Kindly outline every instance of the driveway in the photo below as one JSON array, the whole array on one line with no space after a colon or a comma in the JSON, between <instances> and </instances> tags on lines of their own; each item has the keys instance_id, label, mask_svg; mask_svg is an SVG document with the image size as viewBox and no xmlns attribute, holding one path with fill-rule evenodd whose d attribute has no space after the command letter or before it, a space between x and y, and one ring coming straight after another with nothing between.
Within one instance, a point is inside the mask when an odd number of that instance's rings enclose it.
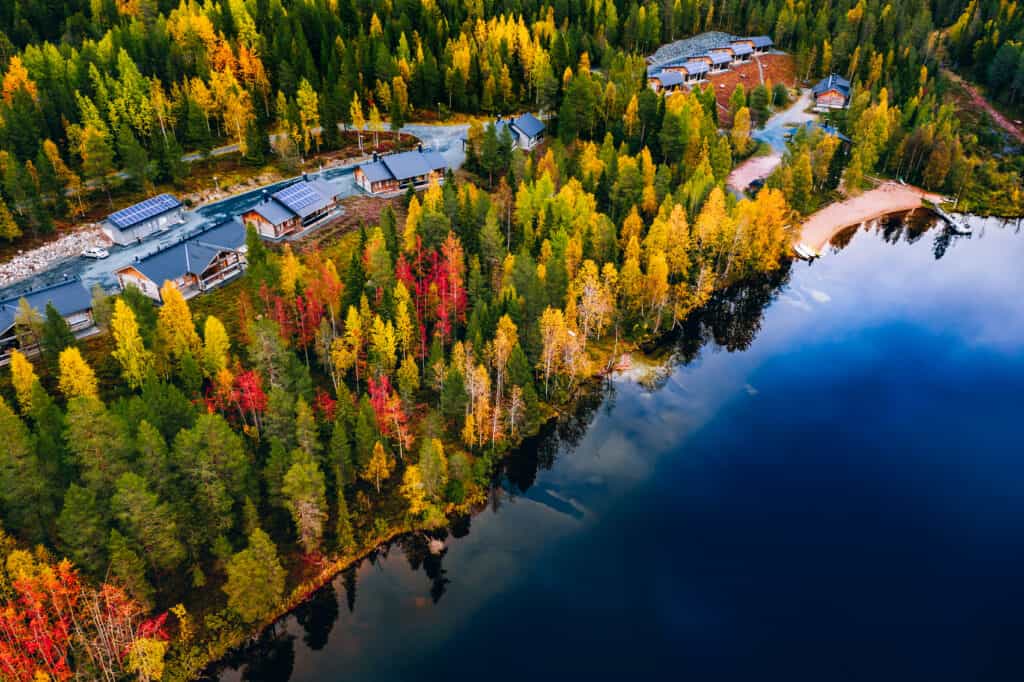
<instances>
[{"instance_id":1,"label":"driveway","mask_svg":"<svg viewBox=\"0 0 1024 682\"><path fill-rule=\"evenodd\" d=\"M809 90L803 90L795 102L786 109L770 117L763 128L752 133L752 139L766 143L771 147L771 153L764 155L751 157L740 164L732 171L727 179L727 185L738 198L742 198L744 189L754 180L766 178L781 162L787 146L786 135L792 127L802 125L808 121L816 120L816 115L807 111L811 106L811 94Z\"/></svg>"},{"instance_id":2,"label":"driveway","mask_svg":"<svg viewBox=\"0 0 1024 682\"><path fill-rule=\"evenodd\" d=\"M753 139L769 144L775 152L781 154L785 152L787 142L785 135L791 127L804 124L808 121L816 120L817 116L808 110L812 107L811 90L803 90L798 98L786 109L770 117L762 128L752 133Z\"/></svg>"},{"instance_id":3,"label":"driveway","mask_svg":"<svg viewBox=\"0 0 1024 682\"><path fill-rule=\"evenodd\" d=\"M296 181L296 177L203 205L185 213L185 223L139 244L122 247L115 246L109 247L110 257L97 261L75 258L55 263L45 271L0 290L0 300L16 294L78 276L89 289L97 283L109 289L116 286L114 271L131 263L136 259L187 238L214 225L240 215L260 202L264 192L273 193ZM443 155L451 168L455 169L461 166L465 158L461 140L469 125L432 125L412 124L402 128L402 132L415 136L422 141L424 147L438 151ZM319 171L321 179L338 187L341 197L353 195L359 191L354 181L354 168L362 162L356 162Z\"/></svg>"}]
</instances>

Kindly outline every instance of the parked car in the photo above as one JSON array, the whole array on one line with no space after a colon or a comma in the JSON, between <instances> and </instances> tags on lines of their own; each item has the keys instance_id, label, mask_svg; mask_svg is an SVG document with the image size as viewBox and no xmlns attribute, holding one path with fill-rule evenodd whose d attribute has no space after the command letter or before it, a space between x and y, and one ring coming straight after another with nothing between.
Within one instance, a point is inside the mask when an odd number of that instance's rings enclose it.
<instances>
[{"instance_id":1,"label":"parked car","mask_svg":"<svg viewBox=\"0 0 1024 682\"><path fill-rule=\"evenodd\" d=\"M764 179L759 178L754 180L749 184L747 188L747 192L752 196L756 196L757 193L764 187L765 183Z\"/></svg>"},{"instance_id":2,"label":"parked car","mask_svg":"<svg viewBox=\"0 0 1024 682\"><path fill-rule=\"evenodd\" d=\"M82 257L93 259L105 259L110 255L108 251L100 247L89 247L82 252Z\"/></svg>"}]
</instances>

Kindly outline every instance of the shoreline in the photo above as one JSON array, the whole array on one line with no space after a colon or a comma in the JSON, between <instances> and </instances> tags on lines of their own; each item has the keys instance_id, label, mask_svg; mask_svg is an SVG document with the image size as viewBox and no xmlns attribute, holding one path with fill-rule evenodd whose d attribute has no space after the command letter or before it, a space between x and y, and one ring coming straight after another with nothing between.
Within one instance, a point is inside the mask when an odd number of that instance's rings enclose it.
<instances>
[{"instance_id":1,"label":"shoreline","mask_svg":"<svg viewBox=\"0 0 1024 682\"><path fill-rule=\"evenodd\" d=\"M287 617L318 590L331 583L346 570L358 564L381 547L405 535L428 532L437 528L406 518L403 523L374 538L350 554L325 556L319 569L296 585L273 611L245 631L223 632L221 637L199 638L192 640L191 645L201 644L202 655L196 661L186 658L168 659L167 672L163 679L169 682L188 682L211 679L206 673L236 650L245 646L279 621ZM522 433L518 442L513 446L501 452L496 462L506 459L520 448L529 439L541 433L544 428L575 407L586 392L585 386L604 379L609 373L601 369L609 366L612 355L617 354L619 358L641 353L640 344L620 343L619 349L606 349L600 344L593 344L594 355L591 359L595 369L592 375L581 379L579 388L566 403L547 405L547 415L531 433ZM444 510L446 521L460 514L474 515L488 508L485 502L482 508L479 500L468 500Z\"/></svg>"},{"instance_id":2,"label":"shoreline","mask_svg":"<svg viewBox=\"0 0 1024 682\"><path fill-rule=\"evenodd\" d=\"M907 185L902 185L893 181L884 181L874 188L852 197L830 204L809 216L804 220L795 243L802 243L818 252L822 251L836 234L849 227L890 214L913 210L924 207L924 199L939 204L946 199L940 195Z\"/></svg>"}]
</instances>

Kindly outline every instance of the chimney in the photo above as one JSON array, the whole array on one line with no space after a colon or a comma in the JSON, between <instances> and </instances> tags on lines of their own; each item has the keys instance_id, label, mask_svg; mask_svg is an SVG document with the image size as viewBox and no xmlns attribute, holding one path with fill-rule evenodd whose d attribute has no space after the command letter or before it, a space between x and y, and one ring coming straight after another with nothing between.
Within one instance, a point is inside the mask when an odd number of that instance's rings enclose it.
<instances>
[{"instance_id":1,"label":"chimney","mask_svg":"<svg viewBox=\"0 0 1024 682\"><path fill-rule=\"evenodd\" d=\"M421 153L423 153L423 147L422 143L419 143L417 147L418 147L418 151Z\"/></svg>"},{"instance_id":2,"label":"chimney","mask_svg":"<svg viewBox=\"0 0 1024 682\"><path fill-rule=\"evenodd\" d=\"M306 172L303 172L302 175L302 181L304 182L308 182L309 180L308 176Z\"/></svg>"},{"instance_id":3,"label":"chimney","mask_svg":"<svg viewBox=\"0 0 1024 682\"><path fill-rule=\"evenodd\" d=\"M375 150L372 154L372 158L374 162L378 161L378 154Z\"/></svg>"},{"instance_id":4,"label":"chimney","mask_svg":"<svg viewBox=\"0 0 1024 682\"><path fill-rule=\"evenodd\" d=\"M262 192L262 203L268 203L269 201L269 193L265 188Z\"/></svg>"}]
</instances>

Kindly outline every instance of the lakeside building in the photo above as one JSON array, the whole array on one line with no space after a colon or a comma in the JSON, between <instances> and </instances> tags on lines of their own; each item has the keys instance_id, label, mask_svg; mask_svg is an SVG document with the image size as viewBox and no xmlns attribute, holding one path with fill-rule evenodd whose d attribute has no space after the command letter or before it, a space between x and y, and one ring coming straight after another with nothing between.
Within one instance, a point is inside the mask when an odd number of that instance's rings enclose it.
<instances>
[{"instance_id":1,"label":"lakeside building","mask_svg":"<svg viewBox=\"0 0 1024 682\"><path fill-rule=\"evenodd\" d=\"M184 222L183 206L177 198L169 194L162 194L150 198L109 215L102 223L101 228L107 237L115 244L124 245L138 242L158 232L167 230Z\"/></svg>"},{"instance_id":2,"label":"lakeside building","mask_svg":"<svg viewBox=\"0 0 1024 682\"><path fill-rule=\"evenodd\" d=\"M338 189L327 182L304 175L302 179L272 194L265 194L261 202L241 215L244 225L252 224L263 238L270 240L279 240L312 227L333 215L338 206L339 198Z\"/></svg>"},{"instance_id":3,"label":"lakeside building","mask_svg":"<svg viewBox=\"0 0 1024 682\"><path fill-rule=\"evenodd\" d=\"M245 258L245 227L238 219L231 219L172 246L159 250L115 271L115 275L122 290L130 286L138 287L144 295L161 303L160 289L165 282L170 282L188 299L218 286L240 275L248 264Z\"/></svg>"},{"instance_id":4,"label":"lakeside building","mask_svg":"<svg viewBox=\"0 0 1024 682\"><path fill-rule=\"evenodd\" d=\"M815 107L820 110L835 109L842 109L848 106L851 94L850 82L837 74L833 73L819 81L811 90L815 99Z\"/></svg>"},{"instance_id":5,"label":"lakeside building","mask_svg":"<svg viewBox=\"0 0 1024 682\"><path fill-rule=\"evenodd\" d=\"M448 166L443 156L436 151L423 151L422 146L417 150L379 156L375 153L371 162L357 166L354 175L356 184L365 191L376 196L391 196L399 194L410 186L418 190L425 188L433 181L443 183Z\"/></svg>"},{"instance_id":6,"label":"lakeside building","mask_svg":"<svg viewBox=\"0 0 1024 682\"><path fill-rule=\"evenodd\" d=\"M54 285L27 292L20 296L0 301L0 365L6 365L9 361L11 351L20 346L16 328L19 308L23 299L43 318L47 304L52 304L66 321L72 332L79 336L86 336L95 328L92 313L92 296L79 279L74 279ZM19 348L28 355L36 353L38 349L35 345Z\"/></svg>"}]
</instances>

